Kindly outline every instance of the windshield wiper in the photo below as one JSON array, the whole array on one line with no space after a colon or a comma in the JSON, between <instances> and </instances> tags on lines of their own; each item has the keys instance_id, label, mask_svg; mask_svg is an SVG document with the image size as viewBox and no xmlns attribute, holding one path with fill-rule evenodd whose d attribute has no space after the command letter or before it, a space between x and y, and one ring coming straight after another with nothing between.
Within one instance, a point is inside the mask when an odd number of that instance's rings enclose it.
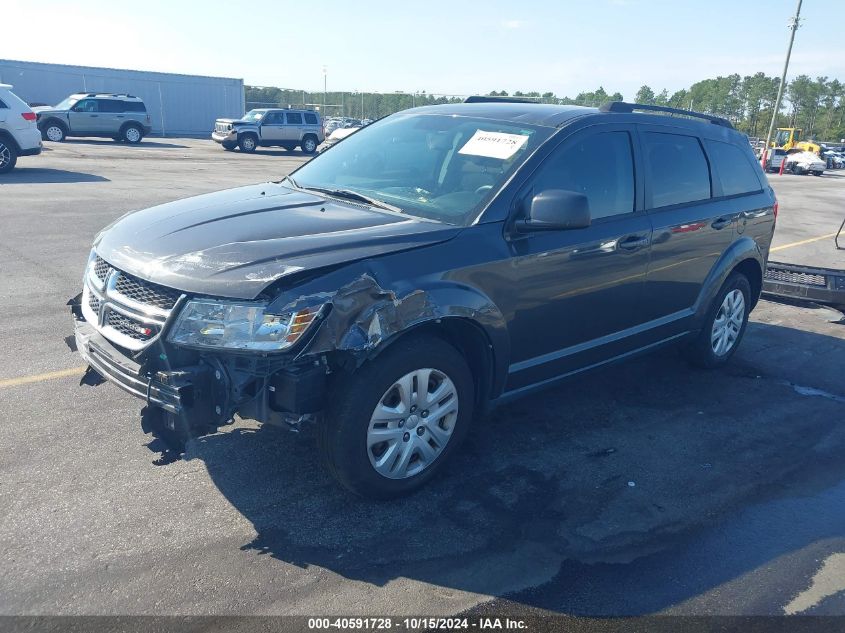
<instances>
[{"instance_id":1,"label":"windshield wiper","mask_svg":"<svg viewBox=\"0 0 845 633\"><path fill-rule=\"evenodd\" d=\"M397 213L404 213L401 208L395 206L381 200L367 196L352 190L346 189L335 189L316 187L302 186L298 188L318 192L334 197L366 203L371 206L377 207Z\"/></svg>"}]
</instances>

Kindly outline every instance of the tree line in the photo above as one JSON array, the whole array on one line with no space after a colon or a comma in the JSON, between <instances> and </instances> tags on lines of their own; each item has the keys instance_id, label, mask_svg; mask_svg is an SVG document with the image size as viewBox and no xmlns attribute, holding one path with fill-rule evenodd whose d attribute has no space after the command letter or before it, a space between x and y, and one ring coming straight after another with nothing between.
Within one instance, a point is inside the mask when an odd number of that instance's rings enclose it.
<instances>
[{"instance_id":1,"label":"tree line","mask_svg":"<svg viewBox=\"0 0 845 633\"><path fill-rule=\"evenodd\" d=\"M741 131L751 136L765 136L770 123L780 79L760 72L751 75L735 74L702 80L671 94L665 89L657 92L647 85L642 86L633 98L635 103L661 105L705 112L727 118ZM247 108L278 106L319 106L325 117L333 115L375 119L415 106L460 102L465 97L419 93L387 93L313 92L267 87L246 86ZM805 138L834 141L845 138L845 84L836 79L800 75L788 82L777 118L777 127L798 127L803 129ZM488 96L511 96L529 98L545 103L597 106L608 101L623 101L620 92L609 93L601 86L595 91L560 97L552 93L491 91Z\"/></svg>"}]
</instances>

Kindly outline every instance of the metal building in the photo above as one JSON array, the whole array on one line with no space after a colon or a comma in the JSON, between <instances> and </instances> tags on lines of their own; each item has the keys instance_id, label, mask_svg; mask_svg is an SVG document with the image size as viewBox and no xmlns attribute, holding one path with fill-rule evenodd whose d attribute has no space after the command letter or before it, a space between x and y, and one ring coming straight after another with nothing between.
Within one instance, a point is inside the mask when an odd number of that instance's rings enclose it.
<instances>
[{"instance_id":1,"label":"metal building","mask_svg":"<svg viewBox=\"0 0 845 633\"><path fill-rule=\"evenodd\" d=\"M244 84L242 79L214 77L31 62L0 59L0 83L12 84L15 93L28 103L55 105L70 94L84 92L127 93L142 98L150 115L154 134L173 136L207 136L212 129L217 117L241 117L244 112Z\"/></svg>"}]
</instances>

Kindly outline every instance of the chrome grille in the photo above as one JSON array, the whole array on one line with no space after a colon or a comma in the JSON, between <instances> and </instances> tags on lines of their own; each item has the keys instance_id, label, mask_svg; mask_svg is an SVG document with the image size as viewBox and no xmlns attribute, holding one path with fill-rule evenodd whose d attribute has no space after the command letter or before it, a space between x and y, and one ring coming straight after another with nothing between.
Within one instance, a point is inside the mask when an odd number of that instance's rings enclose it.
<instances>
[{"instance_id":1,"label":"chrome grille","mask_svg":"<svg viewBox=\"0 0 845 633\"><path fill-rule=\"evenodd\" d=\"M157 333L157 329L147 325L142 324L135 320L113 311L109 311L106 317L105 324L119 333L138 341L147 341Z\"/></svg>"},{"instance_id":2,"label":"chrome grille","mask_svg":"<svg viewBox=\"0 0 845 633\"><path fill-rule=\"evenodd\" d=\"M123 272L119 272L115 286L115 291L125 297L139 303L152 306L164 310L171 310L182 293L165 287L145 281Z\"/></svg>"},{"instance_id":3,"label":"chrome grille","mask_svg":"<svg viewBox=\"0 0 845 633\"><path fill-rule=\"evenodd\" d=\"M101 282L105 281L108 275L111 270L111 266L104 260L98 256L96 256L94 267L94 273Z\"/></svg>"},{"instance_id":4,"label":"chrome grille","mask_svg":"<svg viewBox=\"0 0 845 633\"><path fill-rule=\"evenodd\" d=\"M805 273L773 268L766 269L765 279L771 281L800 284L826 287L827 283L825 276L820 274Z\"/></svg>"},{"instance_id":5,"label":"chrome grille","mask_svg":"<svg viewBox=\"0 0 845 633\"><path fill-rule=\"evenodd\" d=\"M85 298L83 302L83 316L100 331L103 336L120 346L132 350L139 350L150 344L161 331L181 295L180 291L149 282L114 267L94 253L90 261L85 283Z\"/></svg>"},{"instance_id":6,"label":"chrome grille","mask_svg":"<svg viewBox=\"0 0 845 633\"><path fill-rule=\"evenodd\" d=\"M100 307L101 303L99 298L92 293L89 296L89 306L94 314L99 314Z\"/></svg>"}]
</instances>

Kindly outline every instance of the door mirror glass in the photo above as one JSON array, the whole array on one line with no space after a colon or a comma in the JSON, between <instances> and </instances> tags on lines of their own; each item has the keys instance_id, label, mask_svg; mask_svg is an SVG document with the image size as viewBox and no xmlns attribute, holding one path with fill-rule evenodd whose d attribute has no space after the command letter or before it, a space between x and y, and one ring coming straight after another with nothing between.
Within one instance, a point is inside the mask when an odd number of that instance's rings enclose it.
<instances>
[{"instance_id":1,"label":"door mirror glass","mask_svg":"<svg viewBox=\"0 0 845 633\"><path fill-rule=\"evenodd\" d=\"M548 189L533 196L527 206L525 218L517 223L517 229L521 232L576 229L590 227L591 219L588 197L578 192L556 189Z\"/></svg>"}]
</instances>

